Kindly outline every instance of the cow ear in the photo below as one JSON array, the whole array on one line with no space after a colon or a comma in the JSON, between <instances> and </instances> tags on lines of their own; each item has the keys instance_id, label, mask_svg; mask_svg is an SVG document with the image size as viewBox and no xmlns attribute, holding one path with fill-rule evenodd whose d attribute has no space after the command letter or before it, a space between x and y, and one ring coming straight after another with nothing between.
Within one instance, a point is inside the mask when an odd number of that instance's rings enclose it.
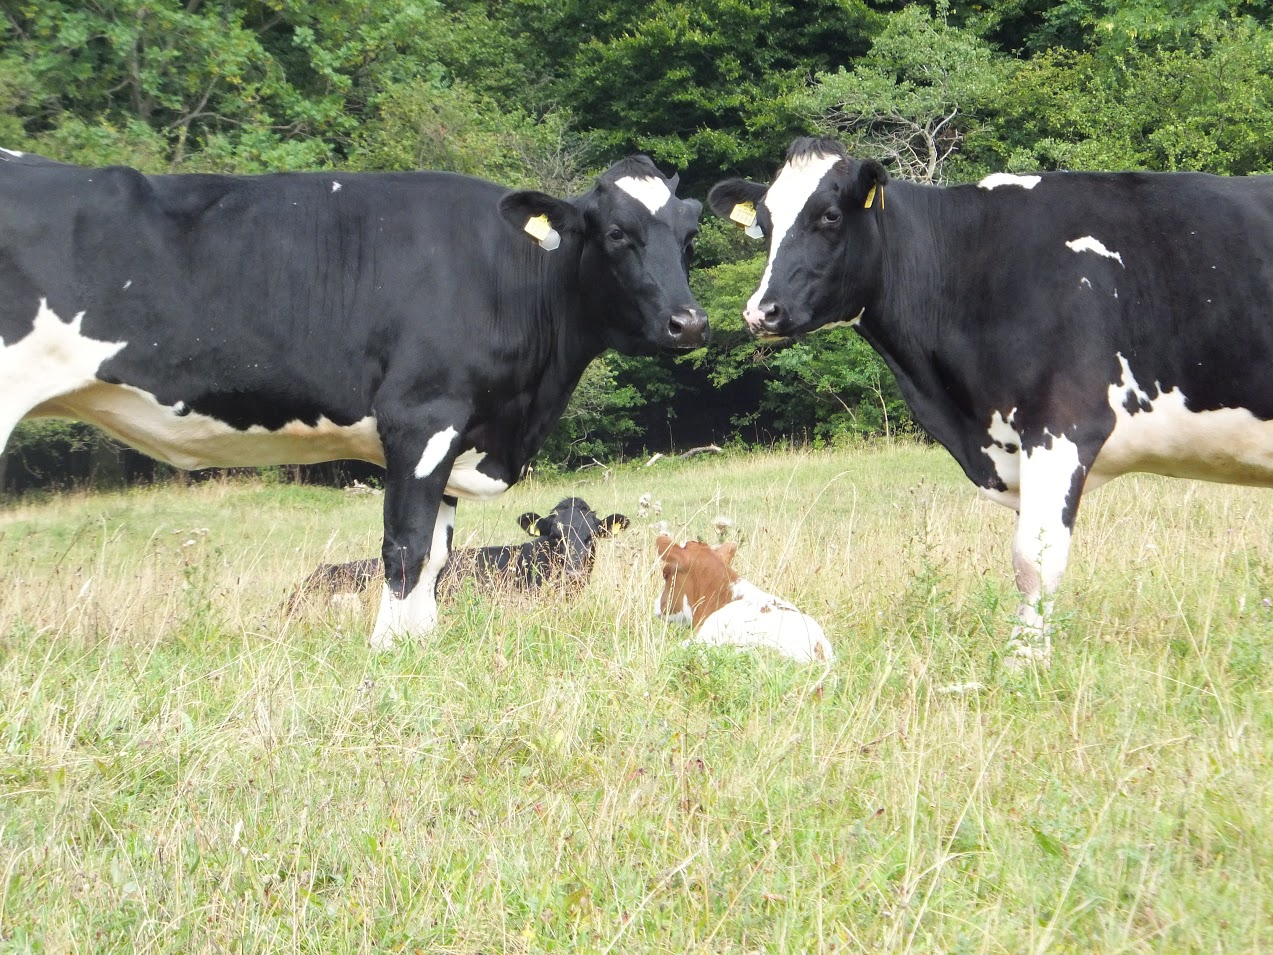
<instances>
[{"instance_id":1,"label":"cow ear","mask_svg":"<svg viewBox=\"0 0 1273 955\"><path fill-rule=\"evenodd\" d=\"M857 178L851 187L851 201L867 209L876 208L884 209L884 189L890 180L889 175L883 164L875 159L862 161L858 171Z\"/></svg>"},{"instance_id":2,"label":"cow ear","mask_svg":"<svg viewBox=\"0 0 1273 955\"><path fill-rule=\"evenodd\" d=\"M664 534L659 534L656 539L656 546L657 552L662 559L675 545L673 539Z\"/></svg>"},{"instance_id":3,"label":"cow ear","mask_svg":"<svg viewBox=\"0 0 1273 955\"><path fill-rule=\"evenodd\" d=\"M619 514L612 514L599 521L599 536L610 536L615 529L625 529L630 525L630 521L625 515Z\"/></svg>"},{"instance_id":4,"label":"cow ear","mask_svg":"<svg viewBox=\"0 0 1273 955\"><path fill-rule=\"evenodd\" d=\"M721 544L714 548L715 553L720 557L727 566L731 566L738 547L737 543L730 541Z\"/></svg>"},{"instance_id":5,"label":"cow ear","mask_svg":"<svg viewBox=\"0 0 1273 955\"><path fill-rule=\"evenodd\" d=\"M502 215L517 231L526 233L528 240L535 240L547 250L551 251L559 246L561 233L578 233L584 229L584 218L575 206L568 202L538 191L524 190L510 193L500 200L499 207Z\"/></svg>"},{"instance_id":6,"label":"cow ear","mask_svg":"<svg viewBox=\"0 0 1273 955\"><path fill-rule=\"evenodd\" d=\"M537 524L541 519L540 515L533 512L526 512L519 516L518 521L519 526L525 531L532 536L538 536Z\"/></svg>"},{"instance_id":7,"label":"cow ear","mask_svg":"<svg viewBox=\"0 0 1273 955\"><path fill-rule=\"evenodd\" d=\"M767 191L767 187L742 179L731 179L716 184L709 192L708 203L716 214L728 219L754 236L757 230L756 223L756 207Z\"/></svg>"}]
</instances>

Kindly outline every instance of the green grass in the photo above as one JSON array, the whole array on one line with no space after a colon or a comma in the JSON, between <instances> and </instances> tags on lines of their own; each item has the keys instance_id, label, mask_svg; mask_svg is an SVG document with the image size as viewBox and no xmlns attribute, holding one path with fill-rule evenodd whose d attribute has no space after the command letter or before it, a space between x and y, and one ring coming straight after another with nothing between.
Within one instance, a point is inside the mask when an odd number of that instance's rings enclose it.
<instances>
[{"instance_id":1,"label":"green grass","mask_svg":"<svg viewBox=\"0 0 1273 955\"><path fill-rule=\"evenodd\" d=\"M185 952L1259 952L1273 945L1273 608L1273 495L1256 490L1127 477L1087 500L1059 606L1062 630L1051 669L1017 674L1000 665L1016 602L1009 561L1010 513L978 498L943 452L904 445L854 451L762 454L601 470L519 486L495 504L460 506L457 542L516 541L515 515L579 492L600 512L626 511L634 527L602 546L594 579L582 597L487 598L470 593L443 608L441 629L430 642L378 657L365 644L374 612L282 611L291 587L318 563L377 553L381 500L329 490L230 482L19 502L0 512L0 951ZM768 656L680 648L685 632L650 618L657 579L651 517L637 519L637 498L648 491L675 530L715 541L714 519L729 517L741 572L821 619L839 654L831 668L794 666Z\"/></svg>"}]
</instances>

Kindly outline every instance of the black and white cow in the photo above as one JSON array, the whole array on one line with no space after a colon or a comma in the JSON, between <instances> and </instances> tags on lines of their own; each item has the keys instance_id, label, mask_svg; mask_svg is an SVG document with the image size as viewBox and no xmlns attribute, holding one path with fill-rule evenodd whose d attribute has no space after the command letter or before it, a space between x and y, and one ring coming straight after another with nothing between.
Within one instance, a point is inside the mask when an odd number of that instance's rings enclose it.
<instances>
[{"instance_id":1,"label":"black and white cow","mask_svg":"<svg viewBox=\"0 0 1273 955\"><path fill-rule=\"evenodd\" d=\"M582 498L572 497L561 501L545 516L528 511L518 518L518 524L534 539L518 544L453 549L439 578L438 589L444 591L470 579L484 586L502 586L529 593L555 581L571 591L587 585L595 561L597 540L611 536L614 530L629 527L630 520L624 515L615 513L601 518ZM381 561L375 557L338 564L321 565L305 579L289 602L289 608L310 594L358 593L365 590L379 574Z\"/></svg>"},{"instance_id":2,"label":"black and white cow","mask_svg":"<svg viewBox=\"0 0 1273 955\"><path fill-rule=\"evenodd\" d=\"M797 140L769 187L740 180L719 182L708 197L714 211L747 223L753 207L768 243L768 259L760 285L746 305L744 318L755 335L789 336L849 323L886 359L918 422L953 454L970 480L991 498L1017 511L1012 560L1023 599L1012 648L1020 657L1046 657L1050 649L1046 621L1067 557L1081 495L1123 473L1139 471L1249 485L1273 486L1273 177L1221 178L1199 174L1104 173L995 174L975 184L945 188L890 181L880 163L849 158L834 141Z\"/></svg>"},{"instance_id":3,"label":"black and white cow","mask_svg":"<svg viewBox=\"0 0 1273 955\"><path fill-rule=\"evenodd\" d=\"M132 446L181 468L307 463L350 457L385 465L384 591L371 643L386 649L397 635L424 635L436 625L435 581L447 558L456 498L491 498L517 481L559 417L587 364L609 346L631 354L701 346L709 328L688 287L688 262L701 204L675 197L676 178L668 180L644 156L618 162L585 195L567 200L446 173L147 176L126 168L83 169L5 150L0 160L0 447L24 417L61 416L94 423Z\"/></svg>"}]
</instances>

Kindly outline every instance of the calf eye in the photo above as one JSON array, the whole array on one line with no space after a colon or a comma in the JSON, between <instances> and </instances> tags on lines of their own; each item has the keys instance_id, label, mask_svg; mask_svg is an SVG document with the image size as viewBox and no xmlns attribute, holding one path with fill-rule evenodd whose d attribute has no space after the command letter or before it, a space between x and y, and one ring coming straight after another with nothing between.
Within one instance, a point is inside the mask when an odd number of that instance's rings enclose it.
<instances>
[{"instance_id":1,"label":"calf eye","mask_svg":"<svg viewBox=\"0 0 1273 955\"><path fill-rule=\"evenodd\" d=\"M626 237L624 230L618 227L612 227L608 233L608 238L615 242L623 241Z\"/></svg>"},{"instance_id":2,"label":"calf eye","mask_svg":"<svg viewBox=\"0 0 1273 955\"><path fill-rule=\"evenodd\" d=\"M841 213L836 209L828 209L823 213L821 221L823 225L834 226L839 224L841 220Z\"/></svg>"}]
</instances>

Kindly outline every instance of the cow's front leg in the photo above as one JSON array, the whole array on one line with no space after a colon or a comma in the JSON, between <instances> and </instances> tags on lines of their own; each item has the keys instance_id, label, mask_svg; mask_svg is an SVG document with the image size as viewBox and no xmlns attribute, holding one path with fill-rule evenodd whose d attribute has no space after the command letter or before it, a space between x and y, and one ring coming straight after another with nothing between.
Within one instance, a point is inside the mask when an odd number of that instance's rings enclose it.
<instances>
[{"instance_id":1,"label":"cow's front leg","mask_svg":"<svg viewBox=\"0 0 1273 955\"><path fill-rule=\"evenodd\" d=\"M1032 661L1047 663L1051 656L1050 621L1055 594L1067 564L1074 524L1087 472L1076 445L1067 438L1050 437L1048 446L1041 445L1022 453L1020 477L1020 504L1013 543L1013 564L1021 601L1008 649L1010 662L1022 663Z\"/></svg>"},{"instance_id":2,"label":"cow's front leg","mask_svg":"<svg viewBox=\"0 0 1273 955\"><path fill-rule=\"evenodd\" d=\"M375 650L391 649L397 637L420 638L432 632L437 624L436 582L449 556L457 499L443 493L458 450L459 435L456 426L449 425L413 438L381 434L385 447L387 469L385 494L383 559L385 575L383 595L370 643Z\"/></svg>"}]
</instances>

